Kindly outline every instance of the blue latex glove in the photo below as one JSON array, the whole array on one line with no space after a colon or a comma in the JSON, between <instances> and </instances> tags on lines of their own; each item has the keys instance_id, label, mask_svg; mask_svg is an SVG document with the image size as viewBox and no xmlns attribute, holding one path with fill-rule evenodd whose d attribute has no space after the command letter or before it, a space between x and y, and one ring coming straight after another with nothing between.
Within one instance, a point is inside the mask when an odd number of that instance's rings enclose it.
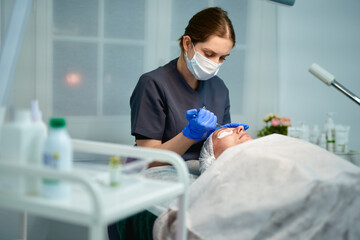
<instances>
[{"instance_id":1,"label":"blue latex glove","mask_svg":"<svg viewBox=\"0 0 360 240\"><path fill-rule=\"evenodd\" d=\"M201 108L197 111L196 109L187 110L186 117L189 122L189 123L183 130L183 135L186 137L197 141L201 141L203 139L203 135L209 131L213 130L216 128L217 118L213 113L205 109Z\"/></svg>"},{"instance_id":2,"label":"blue latex glove","mask_svg":"<svg viewBox=\"0 0 360 240\"><path fill-rule=\"evenodd\" d=\"M208 137L215 131L222 128L236 128L240 126L243 126L245 131L249 128L249 125L244 123L240 124L236 122L234 123L229 123L218 127L213 130L208 132L206 138Z\"/></svg>"}]
</instances>

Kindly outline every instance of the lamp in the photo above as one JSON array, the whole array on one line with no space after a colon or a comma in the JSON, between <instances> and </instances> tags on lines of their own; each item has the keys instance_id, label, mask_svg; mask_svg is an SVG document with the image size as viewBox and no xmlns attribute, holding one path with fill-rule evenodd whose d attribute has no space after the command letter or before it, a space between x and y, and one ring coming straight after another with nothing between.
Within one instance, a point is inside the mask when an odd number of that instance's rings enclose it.
<instances>
[{"instance_id":1,"label":"lamp","mask_svg":"<svg viewBox=\"0 0 360 240\"><path fill-rule=\"evenodd\" d=\"M335 80L335 77L317 64L315 63L314 63L310 66L309 71L309 72L326 84L328 86L332 85L351 99L360 105L360 98L358 97L353 93L347 89L345 87Z\"/></svg>"},{"instance_id":2,"label":"lamp","mask_svg":"<svg viewBox=\"0 0 360 240\"><path fill-rule=\"evenodd\" d=\"M293 6L295 2L295 0L267 0L269 1L283 5L289 6Z\"/></svg>"}]
</instances>

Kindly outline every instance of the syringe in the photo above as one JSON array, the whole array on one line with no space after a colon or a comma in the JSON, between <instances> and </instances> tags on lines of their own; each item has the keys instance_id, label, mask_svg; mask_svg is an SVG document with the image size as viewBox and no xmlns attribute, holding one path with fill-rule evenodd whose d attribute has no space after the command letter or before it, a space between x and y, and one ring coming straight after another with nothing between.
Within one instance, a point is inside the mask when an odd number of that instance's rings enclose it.
<instances>
[{"instance_id":1,"label":"syringe","mask_svg":"<svg viewBox=\"0 0 360 240\"><path fill-rule=\"evenodd\" d=\"M197 116L198 112L196 112L193 117L195 118ZM222 126L218 123L216 123L216 127ZM207 110L205 106L205 105L201 108Z\"/></svg>"}]
</instances>

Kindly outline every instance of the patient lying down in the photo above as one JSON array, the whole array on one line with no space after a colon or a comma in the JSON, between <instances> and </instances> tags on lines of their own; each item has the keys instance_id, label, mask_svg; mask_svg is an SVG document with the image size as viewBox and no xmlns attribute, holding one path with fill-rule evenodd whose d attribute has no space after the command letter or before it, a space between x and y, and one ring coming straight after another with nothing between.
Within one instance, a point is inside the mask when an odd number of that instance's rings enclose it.
<instances>
[{"instance_id":1,"label":"patient lying down","mask_svg":"<svg viewBox=\"0 0 360 240\"><path fill-rule=\"evenodd\" d=\"M360 216L360 171L358 167L317 146L301 140L281 135L275 134L252 140L241 127L234 129L220 129L214 132L212 136L208 138L201 155L202 175L189 187L189 206L187 212L187 228L189 235L189 239L235 239L324 239L360 239L360 230L359 226ZM176 218L170 218L176 214L176 208L171 208L160 216L156 221L154 229L154 239L165 239L175 234Z\"/></svg>"},{"instance_id":2,"label":"patient lying down","mask_svg":"<svg viewBox=\"0 0 360 240\"><path fill-rule=\"evenodd\" d=\"M243 126L239 126L236 128L220 128L210 135L204 144L199 158L200 164L200 172L203 173L214 161L221 154L227 149L229 148L248 141L253 140L249 134L245 130Z\"/></svg>"}]
</instances>

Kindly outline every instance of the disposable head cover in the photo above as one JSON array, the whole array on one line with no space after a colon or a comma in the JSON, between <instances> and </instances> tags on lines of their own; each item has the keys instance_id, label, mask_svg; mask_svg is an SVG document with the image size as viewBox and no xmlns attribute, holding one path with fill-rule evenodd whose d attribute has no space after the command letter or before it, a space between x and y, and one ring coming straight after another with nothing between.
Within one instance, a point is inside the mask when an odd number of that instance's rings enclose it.
<instances>
[{"instance_id":1,"label":"disposable head cover","mask_svg":"<svg viewBox=\"0 0 360 240\"><path fill-rule=\"evenodd\" d=\"M199 162L200 167L199 170L201 174L207 170L212 164L215 160L215 157L213 149L213 143L212 138L213 134L211 134L204 143L202 149L200 153Z\"/></svg>"}]
</instances>

